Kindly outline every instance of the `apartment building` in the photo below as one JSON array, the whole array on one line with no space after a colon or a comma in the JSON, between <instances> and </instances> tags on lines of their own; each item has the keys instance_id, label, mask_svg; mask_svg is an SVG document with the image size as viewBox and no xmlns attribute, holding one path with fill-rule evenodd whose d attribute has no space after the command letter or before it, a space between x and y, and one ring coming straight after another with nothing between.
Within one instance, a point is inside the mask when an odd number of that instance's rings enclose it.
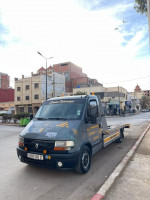
<instances>
[{"instance_id":1,"label":"apartment building","mask_svg":"<svg viewBox=\"0 0 150 200\"><path fill-rule=\"evenodd\" d=\"M134 90L134 92L129 93L132 95L133 99L136 98L138 98L140 101L144 95L145 96L149 99L150 99L150 90L142 90L138 84L137 84Z\"/></svg>"},{"instance_id":2,"label":"apartment building","mask_svg":"<svg viewBox=\"0 0 150 200\"><path fill-rule=\"evenodd\" d=\"M0 108L1 112L3 110L7 111L14 110L14 89L11 88L5 89L0 88Z\"/></svg>"},{"instance_id":3,"label":"apartment building","mask_svg":"<svg viewBox=\"0 0 150 200\"><path fill-rule=\"evenodd\" d=\"M127 90L124 88L120 86L116 87L110 87L105 89L104 97L103 100L104 102L109 104L110 105L120 105L120 108L124 109L125 103L127 99Z\"/></svg>"},{"instance_id":4,"label":"apartment building","mask_svg":"<svg viewBox=\"0 0 150 200\"><path fill-rule=\"evenodd\" d=\"M6 111L14 110L14 89L13 89L9 87L10 81L10 76L9 78L8 74L0 72L0 110L3 111L3 110Z\"/></svg>"},{"instance_id":5,"label":"apartment building","mask_svg":"<svg viewBox=\"0 0 150 200\"><path fill-rule=\"evenodd\" d=\"M9 87L9 83L10 85L9 80L10 82L10 77L7 75L9 74L3 73L0 72L0 88L3 89L8 89Z\"/></svg>"},{"instance_id":6,"label":"apartment building","mask_svg":"<svg viewBox=\"0 0 150 200\"><path fill-rule=\"evenodd\" d=\"M99 83L98 82L96 79L92 79L87 76L88 75L82 72L82 68L76 65L71 62L66 62L64 63L55 64L54 63L53 68L54 71L65 75L65 82L66 92L70 93L73 92L73 88L79 88L86 87L92 85L103 85Z\"/></svg>"},{"instance_id":7,"label":"apartment building","mask_svg":"<svg viewBox=\"0 0 150 200\"><path fill-rule=\"evenodd\" d=\"M35 74L31 73L31 77L27 77L22 76L22 79L15 78L15 105L16 113L22 112L35 113L36 113L39 108L44 100L46 99L46 76L44 68L42 68L38 70L37 74ZM51 71L49 67L47 70L47 98L50 98L56 96L60 96L65 94L65 79L64 75Z\"/></svg>"},{"instance_id":8,"label":"apartment building","mask_svg":"<svg viewBox=\"0 0 150 200\"><path fill-rule=\"evenodd\" d=\"M127 90L122 87L118 86L119 87L112 87L106 88L102 86L97 86L95 87L91 87L79 88L75 88L73 89L73 93L76 94L77 92L81 92L86 94L89 95L93 93L96 95L99 95L101 98L102 103L105 108L107 106L112 107L116 106L118 108L124 108L126 100L127 100Z\"/></svg>"}]
</instances>

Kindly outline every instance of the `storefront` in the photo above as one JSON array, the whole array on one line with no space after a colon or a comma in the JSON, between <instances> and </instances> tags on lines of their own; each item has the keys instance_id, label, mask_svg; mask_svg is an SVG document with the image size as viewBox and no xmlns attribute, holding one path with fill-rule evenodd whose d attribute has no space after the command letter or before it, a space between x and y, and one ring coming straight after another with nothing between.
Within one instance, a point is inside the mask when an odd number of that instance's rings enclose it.
<instances>
[{"instance_id":1,"label":"storefront","mask_svg":"<svg viewBox=\"0 0 150 200\"><path fill-rule=\"evenodd\" d=\"M107 115L118 115L119 113L120 106L119 105L119 101L110 101L110 103L107 103Z\"/></svg>"}]
</instances>

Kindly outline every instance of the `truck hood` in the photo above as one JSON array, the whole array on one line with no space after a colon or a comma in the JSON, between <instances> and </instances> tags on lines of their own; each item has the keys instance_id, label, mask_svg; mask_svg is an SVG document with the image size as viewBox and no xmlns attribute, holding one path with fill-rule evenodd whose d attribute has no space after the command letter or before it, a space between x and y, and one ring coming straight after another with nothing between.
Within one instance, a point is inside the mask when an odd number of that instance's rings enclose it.
<instances>
[{"instance_id":1,"label":"truck hood","mask_svg":"<svg viewBox=\"0 0 150 200\"><path fill-rule=\"evenodd\" d=\"M77 127L80 122L80 120L59 120L48 120L44 121L40 120L32 120L19 135L25 138L35 139L50 140L74 140L74 130L76 130L75 128Z\"/></svg>"}]
</instances>

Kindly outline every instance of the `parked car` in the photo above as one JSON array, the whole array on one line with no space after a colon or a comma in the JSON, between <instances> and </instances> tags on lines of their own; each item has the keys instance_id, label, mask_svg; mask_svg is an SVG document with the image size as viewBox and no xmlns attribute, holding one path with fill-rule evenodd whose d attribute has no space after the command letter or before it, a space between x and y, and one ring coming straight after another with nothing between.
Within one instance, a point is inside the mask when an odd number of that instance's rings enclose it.
<instances>
[{"instance_id":1,"label":"parked car","mask_svg":"<svg viewBox=\"0 0 150 200\"><path fill-rule=\"evenodd\" d=\"M149 112L150 110L150 109L143 109L142 112Z\"/></svg>"}]
</instances>

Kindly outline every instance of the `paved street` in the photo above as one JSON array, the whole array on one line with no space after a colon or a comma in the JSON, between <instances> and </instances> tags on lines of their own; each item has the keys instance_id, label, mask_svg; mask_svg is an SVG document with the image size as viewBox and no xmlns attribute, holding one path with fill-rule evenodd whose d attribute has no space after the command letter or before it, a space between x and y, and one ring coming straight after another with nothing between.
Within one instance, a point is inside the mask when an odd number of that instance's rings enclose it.
<instances>
[{"instance_id":1,"label":"paved street","mask_svg":"<svg viewBox=\"0 0 150 200\"><path fill-rule=\"evenodd\" d=\"M76 174L73 170L61 170L40 168L31 166L25 164L20 162L16 154L16 150L18 139L18 133L24 129L20 127L0 125L0 156L1 160L0 165L0 200L27 200L25 199L32 200L61 200L77 199L80 200L90 200L107 178L126 154L135 142L150 121L150 112L149 112L131 116L111 118L107 118L109 124L118 123L131 123L131 129L126 129L125 134L125 138L121 144L114 143L99 152L93 157L92 161L92 165L90 170L87 174L83 175Z\"/></svg>"}]
</instances>

